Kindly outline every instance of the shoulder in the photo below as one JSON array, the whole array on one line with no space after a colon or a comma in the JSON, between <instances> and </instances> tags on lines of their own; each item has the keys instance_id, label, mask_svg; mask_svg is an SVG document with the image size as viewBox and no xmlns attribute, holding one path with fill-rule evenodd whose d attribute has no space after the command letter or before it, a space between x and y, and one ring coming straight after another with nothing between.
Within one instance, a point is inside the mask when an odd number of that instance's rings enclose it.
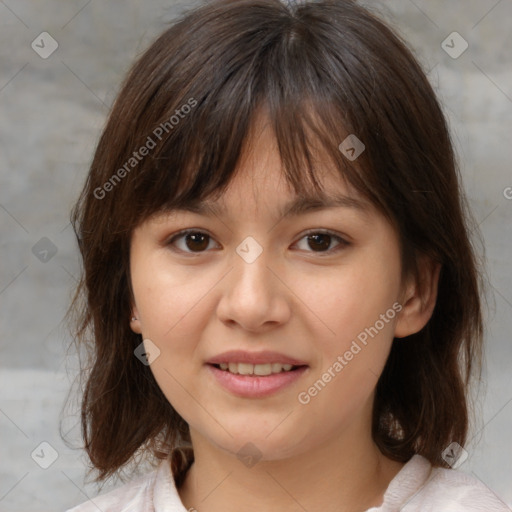
<instances>
[{"instance_id":1,"label":"shoulder","mask_svg":"<svg viewBox=\"0 0 512 512\"><path fill-rule=\"evenodd\" d=\"M153 492L157 474L157 470L153 471L102 495L92 498L85 502L65 512L96 512L100 510L103 512L153 512Z\"/></svg>"},{"instance_id":2,"label":"shoulder","mask_svg":"<svg viewBox=\"0 0 512 512\"><path fill-rule=\"evenodd\" d=\"M411 497L409 503L404 507L403 512L427 511L460 512L479 512L483 511L504 512L512 511L498 496L479 479L471 475L458 470L439 468L433 468L429 476L416 494Z\"/></svg>"}]
</instances>

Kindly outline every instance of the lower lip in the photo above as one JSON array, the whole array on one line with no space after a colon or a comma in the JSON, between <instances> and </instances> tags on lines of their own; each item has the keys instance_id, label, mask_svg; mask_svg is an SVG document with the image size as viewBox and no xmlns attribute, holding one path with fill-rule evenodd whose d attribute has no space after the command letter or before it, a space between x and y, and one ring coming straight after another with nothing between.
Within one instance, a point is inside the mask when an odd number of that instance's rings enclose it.
<instances>
[{"instance_id":1,"label":"lower lip","mask_svg":"<svg viewBox=\"0 0 512 512\"><path fill-rule=\"evenodd\" d=\"M220 384L226 389L237 396L249 398L260 398L269 396L281 390L290 385L302 376L309 367L303 366L299 367L295 370L287 372L283 371L279 373L266 376L258 376L234 374L228 371L220 369L210 364L206 365Z\"/></svg>"}]
</instances>

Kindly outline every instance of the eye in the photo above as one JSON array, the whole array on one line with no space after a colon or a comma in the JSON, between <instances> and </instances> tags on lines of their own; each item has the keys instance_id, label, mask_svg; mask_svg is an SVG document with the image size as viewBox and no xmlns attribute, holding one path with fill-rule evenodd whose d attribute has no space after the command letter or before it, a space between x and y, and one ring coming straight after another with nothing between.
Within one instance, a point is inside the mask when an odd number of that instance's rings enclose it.
<instances>
[{"instance_id":1,"label":"eye","mask_svg":"<svg viewBox=\"0 0 512 512\"><path fill-rule=\"evenodd\" d=\"M197 230L192 230L185 230L178 233L169 240L168 245L173 245L177 246L179 251L191 253L200 253L210 248L210 244L213 240L208 233Z\"/></svg>"},{"instance_id":2,"label":"eye","mask_svg":"<svg viewBox=\"0 0 512 512\"><path fill-rule=\"evenodd\" d=\"M330 231L316 231L307 232L296 244L300 250L305 250L306 252L329 253L337 252L350 244L340 236ZM188 253L201 253L213 248L212 244L215 244L213 239L209 234L199 230L188 229L180 232L173 236L166 244L176 247L178 251ZM333 242L337 242L333 249Z\"/></svg>"},{"instance_id":3,"label":"eye","mask_svg":"<svg viewBox=\"0 0 512 512\"><path fill-rule=\"evenodd\" d=\"M335 252L351 244L338 235L329 231L310 231L301 238L298 243L305 241L299 249L309 252L313 252L330 253ZM337 242L333 250L332 245L333 240ZM307 247L313 249L312 251L308 251Z\"/></svg>"}]
</instances>

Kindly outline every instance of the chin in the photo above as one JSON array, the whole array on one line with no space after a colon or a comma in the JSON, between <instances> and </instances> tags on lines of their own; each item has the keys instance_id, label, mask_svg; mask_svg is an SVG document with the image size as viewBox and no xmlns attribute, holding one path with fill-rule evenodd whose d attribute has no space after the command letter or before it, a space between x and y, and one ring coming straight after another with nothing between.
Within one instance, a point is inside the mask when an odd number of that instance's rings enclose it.
<instances>
[{"instance_id":1,"label":"chin","mask_svg":"<svg viewBox=\"0 0 512 512\"><path fill-rule=\"evenodd\" d=\"M232 437L227 434L223 430L223 435L219 438L213 438L209 435L209 442L215 445L231 455L235 456L243 462L249 459L248 467L252 464L259 461L272 461L283 460L303 452L308 448L304 441L307 439L311 442L311 436L304 436L299 437L295 434L284 429L276 429L273 433L272 429L259 427L254 423L252 429L248 429L246 424L240 433L231 428L229 431Z\"/></svg>"}]
</instances>

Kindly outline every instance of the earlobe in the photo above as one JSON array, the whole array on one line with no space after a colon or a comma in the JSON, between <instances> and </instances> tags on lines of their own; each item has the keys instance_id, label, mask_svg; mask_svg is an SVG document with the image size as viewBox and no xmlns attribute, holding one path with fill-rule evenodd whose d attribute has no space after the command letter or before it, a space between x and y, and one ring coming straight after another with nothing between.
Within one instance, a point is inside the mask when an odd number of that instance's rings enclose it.
<instances>
[{"instance_id":1,"label":"earlobe","mask_svg":"<svg viewBox=\"0 0 512 512\"><path fill-rule=\"evenodd\" d=\"M422 282L421 288L416 281L411 283L407 289L403 304L403 308L398 317L395 327L394 337L399 338L405 337L418 332L427 324L431 317L436 304L441 264L430 260L425 260L421 262L422 266L421 278Z\"/></svg>"},{"instance_id":2,"label":"earlobe","mask_svg":"<svg viewBox=\"0 0 512 512\"><path fill-rule=\"evenodd\" d=\"M131 315L130 326L133 332L140 334L142 333L141 328L138 310L135 306L133 306Z\"/></svg>"}]
</instances>

